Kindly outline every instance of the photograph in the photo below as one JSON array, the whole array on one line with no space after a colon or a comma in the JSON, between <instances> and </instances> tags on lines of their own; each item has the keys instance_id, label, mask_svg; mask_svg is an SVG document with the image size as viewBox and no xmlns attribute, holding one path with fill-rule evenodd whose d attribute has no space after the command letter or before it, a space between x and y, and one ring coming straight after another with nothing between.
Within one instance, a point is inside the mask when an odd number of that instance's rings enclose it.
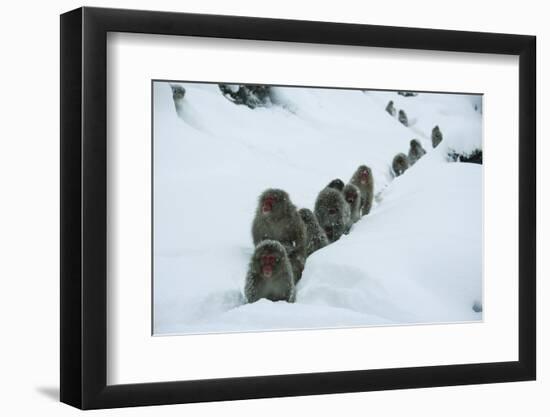
<instances>
[{"instance_id":1,"label":"photograph","mask_svg":"<svg viewBox=\"0 0 550 417\"><path fill-rule=\"evenodd\" d=\"M153 336L217 333L346 328L353 327L468 323L483 322L483 95L475 92L432 92L355 88L161 80L152 80L152 254Z\"/></svg>"}]
</instances>

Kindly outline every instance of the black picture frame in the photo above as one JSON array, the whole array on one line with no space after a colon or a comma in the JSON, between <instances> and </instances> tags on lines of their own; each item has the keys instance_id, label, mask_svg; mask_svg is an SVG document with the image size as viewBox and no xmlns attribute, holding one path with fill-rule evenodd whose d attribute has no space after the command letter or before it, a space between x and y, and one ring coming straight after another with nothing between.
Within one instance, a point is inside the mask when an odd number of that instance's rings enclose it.
<instances>
[{"instance_id":1,"label":"black picture frame","mask_svg":"<svg viewBox=\"0 0 550 417\"><path fill-rule=\"evenodd\" d=\"M90 409L291 396L534 380L536 375L536 38L532 36L273 19L96 8L84 7L61 15L61 306L60 310L61 330L61 401L82 409ZM519 271L519 361L506 362L299 374L119 385L107 385L107 284L107 122L106 99L107 95L106 50L107 32L121 32L277 41L514 55L519 56Z\"/></svg>"}]
</instances>

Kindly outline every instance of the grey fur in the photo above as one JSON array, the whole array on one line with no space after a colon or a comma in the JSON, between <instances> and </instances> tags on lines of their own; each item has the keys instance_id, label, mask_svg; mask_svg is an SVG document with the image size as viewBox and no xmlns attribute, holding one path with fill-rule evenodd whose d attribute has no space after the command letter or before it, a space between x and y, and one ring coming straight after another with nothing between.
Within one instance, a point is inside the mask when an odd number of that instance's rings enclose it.
<instances>
[{"instance_id":1,"label":"grey fur","mask_svg":"<svg viewBox=\"0 0 550 417\"><path fill-rule=\"evenodd\" d=\"M295 283L291 264L284 247L281 243L271 240L264 240L257 245L250 261L245 283L245 296L248 302L252 303L262 298L268 299L272 301L282 301L295 302ZM271 268L271 272L265 272L266 264L262 257L269 256L273 257L272 262L269 264Z\"/></svg>"},{"instance_id":2,"label":"grey fur","mask_svg":"<svg viewBox=\"0 0 550 417\"><path fill-rule=\"evenodd\" d=\"M387 113L391 115L393 117L395 117L396 113L396 108L395 110L394 104L392 100L390 100L387 105L385 109Z\"/></svg>"},{"instance_id":3,"label":"grey fur","mask_svg":"<svg viewBox=\"0 0 550 417\"><path fill-rule=\"evenodd\" d=\"M426 154L425 150L417 139L412 139L410 142L410 147L408 152L408 156L409 162L411 166L415 164L422 156Z\"/></svg>"},{"instance_id":4,"label":"grey fur","mask_svg":"<svg viewBox=\"0 0 550 417\"><path fill-rule=\"evenodd\" d=\"M314 213L310 210L306 208L299 209L299 214L305 224L307 237L306 242L306 256L310 256L314 252L328 245L329 243L328 239L324 231L319 224L318 220Z\"/></svg>"},{"instance_id":5,"label":"grey fur","mask_svg":"<svg viewBox=\"0 0 550 417\"><path fill-rule=\"evenodd\" d=\"M343 193L344 197L350 208L350 226L358 221L361 217L361 193L359 188L353 184L349 183L344 186Z\"/></svg>"},{"instance_id":6,"label":"grey fur","mask_svg":"<svg viewBox=\"0 0 550 417\"><path fill-rule=\"evenodd\" d=\"M409 167L409 163L408 158L404 153L398 153L394 158L392 164L393 171L395 175L395 176L399 176L403 174Z\"/></svg>"},{"instance_id":7,"label":"grey fur","mask_svg":"<svg viewBox=\"0 0 550 417\"><path fill-rule=\"evenodd\" d=\"M476 301L473 303L472 310L477 313L481 313L483 310L482 305L480 301Z\"/></svg>"},{"instance_id":8,"label":"grey fur","mask_svg":"<svg viewBox=\"0 0 550 417\"><path fill-rule=\"evenodd\" d=\"M320 192L315 203L315 207L314 212L318 220L321 227L326 233L329 242L333 242L339 239L342 235L348 231L350 220L350 209L341 192L327 187Z\"/></svg>"},{"instance_id":9,"label":"grey fur","mask_svg":"<svg viewBox=\"0 0 550 417\"><path fill-rule=\"evenodd\" d=\"M438 125L436 125L432 130L431 136L432 144L433 148L437 147L441 142L443 139L443 138L442 134Z\"/></svg>"},{"instance_id":10,"label":"grey fur","mask_svg":"<svg viewBox=\"0 0 550 417\"><path fill-rule=\"evenodd\" d=\"M374 195L374 182L373 178L372 171L368 166L364 165L360 165L350 179L350 183L358 187L361 193L362 205L361 203L362 211L362 215L366 215L371 211Z\"/></svg>"},{"instance_id":11,"label":"grey fur","mask_svg":"<svg viewBox=\"0 0 550 417\"><path fill-rule=\"evenodd\" d=\"M399 122L401 122L404 126L408 126L409 122L408 123L408 118L404 110L399 110L398 117Z\"/></svg>"},{"instance_id":12,"label":"grey fur","mask_svg":"<svg viewBox=\"0 0 550 417\"><path fill-rule=\"evenodd\" d=\"M170 86L172 90L173 98L175 100L180 100L184 98L186 91L183 87L179 85L171 84Z\"/></svg>"},{"instance_id":13,"label":"grey fur","mask_svg":"<svg viewBox=\"0 0 550 417\"><path fill-rule=\"evenodd\" d=\"M253 241L255 245L266 239L278 241L285 247L294 272L295 281L298 282L301 277L305 263L306 255L306 228L296 208L290 200L288 193L279 189L268 189L261 194L258 201L258 205L252 227L252 233ZM268 198L273 198L270 212L264 212L263 207Z\"/></svg>"},{"instance_id":14,"label":"grey fur","mask_svg":"<svg viewBox=\"0 0 550 417\"><path fill-rule=\"evenodd\" d=\"M341 192L341 190L342 192L344 187L344 183L341 179L337 178L333 180L327 185L327 187L335 189Z\"/></svg>"},{"instance_id":15,"label":"grey fur","mask_svg":"<svg viewBox=\"0 0 550 417\"><path fill-rule=\"evenodd\" d=\"M173 99L176 111L179 115L182 109L183 100L185 96L186 92L186 91L182 86L174 84L170 84L170 85L172 92Z\"/></svg>"}]
</instances>

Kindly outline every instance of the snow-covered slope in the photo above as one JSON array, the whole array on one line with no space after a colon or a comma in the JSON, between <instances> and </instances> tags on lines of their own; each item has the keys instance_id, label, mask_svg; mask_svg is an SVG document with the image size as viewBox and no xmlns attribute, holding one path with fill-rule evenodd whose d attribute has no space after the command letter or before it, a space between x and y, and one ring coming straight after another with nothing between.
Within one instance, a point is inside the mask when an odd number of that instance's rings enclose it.
<instances>
[{"instance_id":1,"label":"snow-covered slope","mask_svg":"<svg viewBox=\"0 0 550 417\"><path fill-rule=\"evenodd\" d=\"M154 334L173 334L328 327L480 320L482 315L471 310L474 302L481 302L482 287L481 165L447 162L447 149L468 150L481 146L481 113L475 110L471 96L427 94L404 98L393 92L321 89L275 88L275 106L252 109L236 105L224 98L215 84L182 84L186 90L180 113L176 113L169 83L155 83L154 97ZM284 188L298 207L312 207L318 192L336 176L348 181L357 166L364 163L372 167L378 199L371 213L355 224L350 234L308 258L295 303L262 301L244 305L243 288L247 265L253 249L250 230L258 195L268 187ZM390 170L391 159L397 152L407 152L410 139L417 137L429 153L401 177L393 179ZM405 127L383 110L390 99L406 111L413 126ZM431 150L430 132L439 123L445 139L437 149Z\"/></svg>"}]
</instances>

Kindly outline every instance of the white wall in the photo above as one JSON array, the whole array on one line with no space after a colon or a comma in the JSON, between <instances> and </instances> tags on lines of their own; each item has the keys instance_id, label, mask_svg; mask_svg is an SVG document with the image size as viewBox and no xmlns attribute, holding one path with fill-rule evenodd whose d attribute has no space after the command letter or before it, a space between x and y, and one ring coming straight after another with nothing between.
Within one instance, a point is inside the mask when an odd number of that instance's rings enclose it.
<instances>
[{"instance_id":1,"label":"white wall","mask_svg":"<svg viewBox=\"0 0 550 417\"><path fill-rule=\"evenodd\" d=\"M81 6L80 1L62 0L54 4L47 2L7 2L2 9L0 62L1 84L0 162L2 199L0 220L1 278L0 316L2 335L0 362L0 409L3 415L76 415L76 410L57 402L58 388L58 288L59 132L59 13ZM410 416L517 415L542 416L549 408L546 394L550 389L550 365L545 352L549 351L549 307L541 302L550 296L550 285L544 281L550 272L548 258L542 259L550 247L550 225L547 219L540 219L540 213L550 208L550 191L542 186L550 176L550 168L539 165L539 236L546 233L539 241L539 379L535 382L294 398L102 411L93 415L195 415L201 416L230 415L295 415L300 412L323 415L395 415ZM87 0L87 6L99 6L337 21L389 25L533 34L538 36L538 75L548 71L550 29L542 2L527 0L509 5L467 0L458 2L401 0L368 2L339 1L310 3L287 0L265 2L250 0L152 1L128 0L116 2ZM540 120L550 89L547 82L538 77L538 116ZM539 121L539 159L549 146L541 140L545 134Z\"/></svg>"}]
</instances>

